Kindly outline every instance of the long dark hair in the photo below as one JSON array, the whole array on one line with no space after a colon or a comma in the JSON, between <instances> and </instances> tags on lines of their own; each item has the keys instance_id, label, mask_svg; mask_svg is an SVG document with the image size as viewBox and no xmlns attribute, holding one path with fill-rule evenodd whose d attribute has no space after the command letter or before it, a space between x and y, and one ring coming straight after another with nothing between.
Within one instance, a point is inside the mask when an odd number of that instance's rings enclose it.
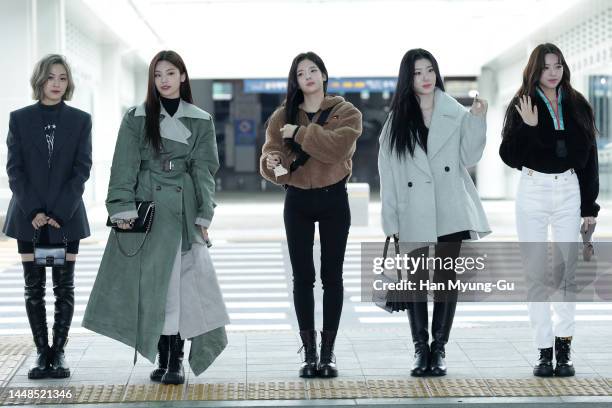
<instances>
[{"instance_id":1,"label":"long dark hair","mask_svg":"<svg viewBox=\"0 0 612 408\"><path fill-rule=\"evenodd\" d=\"M180 98L189 103L193 103L193 101L189 78L186 67L183 60L178 53L168 50L164 50L156 54L149 65L147 93L145 103L146 119L145 123L146 133L145 137L154 149L158 156L161 152L163 147L162 144L159 123L159 117L161 110L160 97L155 84L155 69L158 62L163 61L167 61L176 67L179 71L180 75L185 74L186 79L180 85Z\"/></svg>"},{"instance_id":2,"label":"long dark hair","mask_svg":"<svg viewBox=\"0 0 612 408\"><path fill-rule=\"evenodd\" d=\"M426 138L428 130L425 125L417 96L414 91L414 84L415 62L420 59L426 59L430 61L434 70L436 78L436 87L444 92L444 86L437 62L433 55L429 52L421 48L409 50L403 57L400 66L395 93L391 103L390 143L389 150L394 150L399 158L405 157L407 151L412 157L418 143L426 152Z\"/></svg>"},{"instance_id":3,"label":"long dark hair","mask_svg":"<svg viewBox=\"0 0 612 408\"><path fill-rule=\"evenodd\" d=\"M318 68L324 76L325 79L323 84L324 90L324 94L327 95L328 73L323 61L316 53L309 51L310 52L300 53L294 58L289 72L287 84L287 92L285 100L283 104L285 107L285 122L289 124L297 124L297 118L299 106L304 100L304 96L302 91L299 86L297 78L297 69L300 62L307 59L313 62Z\"/></svg>"},{"instance_id":4,"label":"long dark hair","mask_svg":"<svg viewBox=\"0 0 612 408\"><path fill-rule=\"evenodd\" d=\"M569 108L564 110L574 121L582 132L590 138L594 140L597 130L595 126L593 110L588 102L581 93L575 90L571 85L570 81L571 75L570 70L560 49L555 45L551 43L545 43L537 46L532 52L523 73L522 85L517 92L508 106L505 115L502 133L503 138L510 136L516 128L520 126L523 121L515 107L518 103L520 97L526 95L530 96L534 104L538 97L536 91L543 70L545 66L545 54L555 54L563 67L563 76L557 88L562 90L563 104Z\"/></svg>"}]
</instances>

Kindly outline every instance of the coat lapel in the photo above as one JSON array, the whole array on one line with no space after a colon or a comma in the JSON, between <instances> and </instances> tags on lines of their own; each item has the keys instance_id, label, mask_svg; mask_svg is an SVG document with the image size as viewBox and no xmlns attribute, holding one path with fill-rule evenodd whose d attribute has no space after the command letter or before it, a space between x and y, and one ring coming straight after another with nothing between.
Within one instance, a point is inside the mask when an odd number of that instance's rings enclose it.
<instances>
[{"instance_id":1,"label":"coat lapel","mask_svg":"<svg viewBox=\"0 0 612 408\"><path fill-rule=\"evenodd\" d=\"M432 159L442 148L450 137L456 130L458 126L457 119L458 113L453 103L449 100L449 96L439 89L436 89L434 99L434 109L432 116L428 137L427 146L427 156Z\"/></svg>"},{"instance_id":2,"label":"coat lapel","mask_svg":"<svg viewBox=\"0 0 612 408\"><path fill-rule=\"evenodd\" d=\"M428 158L424 150L423 150L419 145L415 146L414 155L412 158L413 161L416 166L427 175L432 176Z\"/></svg>"}]
</instances>

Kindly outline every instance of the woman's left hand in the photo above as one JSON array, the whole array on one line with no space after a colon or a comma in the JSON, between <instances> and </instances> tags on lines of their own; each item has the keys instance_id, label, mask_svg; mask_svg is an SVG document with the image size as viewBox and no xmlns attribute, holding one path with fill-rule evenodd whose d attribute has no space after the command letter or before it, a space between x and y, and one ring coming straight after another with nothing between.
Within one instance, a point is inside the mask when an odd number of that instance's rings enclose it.
<instances>
[{"instance_id":1,"label":"woman's left hand","mask_svg":"<svg viewBox=\"0 0 612 408\"><path fill-rule=\"evenodd\" d=\"M280 130L282 134L283 139L291 139L295 130L298 126L291 124L285 124Z\"/></svg>"},{"instance_id":2,"label":"woman's left hand","mask_svg":"<svg viewBox=\"0 0 612 408\"><path fill-rule=\"evenodd\" d=\"M55 220L53 218L49 218L48 220L48 224L57 229L61 228L60 227L59 223Z\"/></svg>"},{"instance_id":3,"label":"woman's left hand","mask_svg":"<svg viewBox=\"0 0 612 408\"><path fill-rule=\"evenodd\" d=\"M208 248L209 246L209 249L212 245L211 241L210 241L208 233L208 228L201 226L200 225L201 232L204 240Z\"/></svg>"},{"instance_id":4,"label":"woman's left hand","mask_svg":"<svg viewBox=\"0 0 612 408\"><path fill-rule=\"evenodd\" d=\"M477 94L474 98L470 111L473 114L479 116L485 115L487 111L488 105L487 101L484 99L480 99Z\"/></svg>"}]
</instances>

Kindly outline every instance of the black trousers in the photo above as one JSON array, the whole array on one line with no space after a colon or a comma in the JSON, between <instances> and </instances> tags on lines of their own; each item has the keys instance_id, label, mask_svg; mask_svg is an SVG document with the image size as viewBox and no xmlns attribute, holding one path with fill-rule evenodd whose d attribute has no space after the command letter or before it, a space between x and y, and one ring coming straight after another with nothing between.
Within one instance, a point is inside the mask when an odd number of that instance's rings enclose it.
<instances>
[{"instance_id":1,"label":"black trousers","mask_svg":"<svg viewBox=\"0 0 612 408\"><path fill-rule=\"evenodd\" d=\"M341 315L343 302L343 281L342 276L345 251L350 225L350 212L346 187L346 178L338 183L327 187L307 190L289 186L286 192L284 210L284 220L293 275L293 286L294 304L300 330L315 330L314 305L314 294L315 270L313 258L315 223L318 222L321 247L321 277L323 292L323 330L337 331Z\"/></svg>"}]
</instances>

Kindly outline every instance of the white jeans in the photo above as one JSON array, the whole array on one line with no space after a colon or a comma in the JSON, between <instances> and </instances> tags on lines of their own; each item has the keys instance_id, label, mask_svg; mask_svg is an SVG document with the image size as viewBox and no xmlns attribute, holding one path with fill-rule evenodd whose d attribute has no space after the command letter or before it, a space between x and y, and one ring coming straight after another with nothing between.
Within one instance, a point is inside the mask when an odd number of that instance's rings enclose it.
<instances>
[{"instance_id":1,"label":"white jeans","mask_svg":"<svg viewBox=\"0 0 612 408\"><path fill-rule=\"evenodd\" d=\"M572 169L560 174L550 174L540 173L523 167L516 198L516 221L518 237L520 242L536 242L543 243L547 242L549 225L552 232L552 241L561 243L578 242L580 230L580 208L581 202L578 178ZM541 301L527 303L531 325L534 330L534 340L537 348L548 348L553 346L555 336L560 337L573 336L575 323L575 302L554 302ZM565 245L566 250L562 251L567 263L572 263L573 252L568 252Z\"/></svg>"}]
</instances>

